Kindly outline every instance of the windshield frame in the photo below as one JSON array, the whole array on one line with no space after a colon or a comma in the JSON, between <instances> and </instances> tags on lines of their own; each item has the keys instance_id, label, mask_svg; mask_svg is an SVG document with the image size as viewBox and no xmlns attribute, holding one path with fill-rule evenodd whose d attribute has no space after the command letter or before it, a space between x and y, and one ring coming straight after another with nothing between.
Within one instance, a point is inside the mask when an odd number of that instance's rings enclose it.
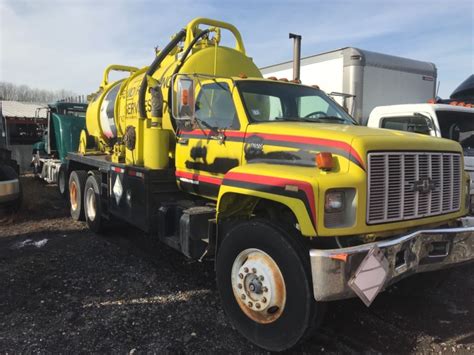
<instances>
[{"instance_id":1,"label":"windshield frame","mask_svg":"<svg viewBox=\"0 0 474 355\"><path fill-rule=\"evenodd\" d=\"M235 85L238 91L242 105L245 111L247 118L249 124L275 123L280 122L310 123L317 124L331 124L354 125L359 125L359 123L338 103L324 92L324 91L317 88L301 84L269 80L236 80ZM249 110L244 97L244 93L241 87L241 83L263 83L269 85L287 85L295 87L303 87L314 91L319 96L323 98L323 100L327 101L329 105L334 105L336 111L340 111L342 116L341 119L347 118L347 122L344 122L334 119L334 122L327 122L330 120L323 122L318 122L317 120L311 121L303 117L289 117L285 121L284 117L280 120L264 120L260 121L253 119L248 110Z\"/></svg>"}]
</instances>

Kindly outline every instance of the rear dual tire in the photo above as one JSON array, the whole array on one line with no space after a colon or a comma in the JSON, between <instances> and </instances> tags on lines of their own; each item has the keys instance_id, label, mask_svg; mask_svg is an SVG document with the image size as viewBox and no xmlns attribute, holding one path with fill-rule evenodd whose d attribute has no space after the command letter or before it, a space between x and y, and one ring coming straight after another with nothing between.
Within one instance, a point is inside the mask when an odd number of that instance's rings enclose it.
<instances>
[{"instance_id":1,"label":"rear dual tire","mask_svg":"<svg viewBox=\"0 0 474 355\"><path fill-rule=\"evenodd\" d=\"M87 224L90 230L97 233L102 231L103 227L103 222L101 206L101 202L100 187L101 183L100 178L96 172L93 172L89 174L85 171L79 170L71 172L69 180L70 212L73 219L77 221L86 221Z\"/></svg>"},{"instance_id":2,"label":"rear dual tire","mask_svg":"<svg viewBox=\"0 0 474 355\"><path fill-rule=\"evenodd\" d=\"M227 233L218 250L216 270L217 284L224 309L238 331L255 344L265 349L273 351L282 351L291 348L312 332L322 319L325 305L314 301L308 250L302 246L296 238L284 230L264 220L251 220L237 225Z\"/></svg>"},{"instance_id":3,"label":"rear dual tire","mask_svg":"<svg viewBox=\"0 0 474 355\"><path fill-rule=\"evenodd\" d=\"M95 174L91 174L87 179L85 184L84 195L84 209L85 219L88 226L90 230L94 232L99 233L103 230L103 223L101 205L100 186L101 182L99 177Z\"/></svg>"},{"instance_id":4,"label":"rear dual tire","mask_svg":"<svg viewBox=\"0 0 474 355\"><path fill-rule=\"evenodd\" d=\"M76 170L71 172L69 179L68 190L69 188L70 213L72 218L77 221L83 221L85 216L84 212L84 208L83 199L86 180L88 175L86 171L82 170Z\"/></svg>"}]
</instances>

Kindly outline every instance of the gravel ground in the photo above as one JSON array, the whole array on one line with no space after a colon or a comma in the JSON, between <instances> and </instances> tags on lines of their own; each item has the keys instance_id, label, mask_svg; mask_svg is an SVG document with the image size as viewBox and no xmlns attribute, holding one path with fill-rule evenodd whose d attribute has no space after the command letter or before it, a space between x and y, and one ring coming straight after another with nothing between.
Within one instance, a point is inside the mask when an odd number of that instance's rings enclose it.
<instances>
[{"instance_id":1,"label":"gravel ground","mask_svg":"<svg viewBox=\"0 0 474 355\"><path fill-rule=\"evenodd\" d=\"M65 202L60 199L55 186L47 186L28 176L23 177L24 203L18 215L0 220L0 353L16 352L133 352L165 351L174 352L260 352L235 331L223 312L216 289L212 262L189 262L184 257L165 246L153 244L136 229L120 226L100 236L90 233L84 224L70 220ZM358 299L330 303L325 321L318 333L297 348L293 352L387 352L394 353L445 352L472 353L474 349L474 265L470 264L435 275L420 275L400 283L378 296L371 308L366 308Z\"/></svg>"}]
</instances>

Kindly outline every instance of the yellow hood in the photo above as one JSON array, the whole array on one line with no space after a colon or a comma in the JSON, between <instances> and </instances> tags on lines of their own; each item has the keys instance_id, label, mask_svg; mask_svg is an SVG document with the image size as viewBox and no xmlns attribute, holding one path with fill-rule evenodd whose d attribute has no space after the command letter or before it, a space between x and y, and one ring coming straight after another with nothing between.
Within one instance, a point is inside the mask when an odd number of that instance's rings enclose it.
<instances>
[{"instance_id":1,"label":"yellow hood","mask_svg":"<svg viewBox=\"0 0 474 355\"><path fill-rule=\"evenodd\" d=\"M413 133L384 129L370 128L363 126L332 124L324 124L304 122L267 122L269 123L252 124L247 127L246 142L251 142L254 137L263 138L262 145L277 147L285 147L289 149L298 149L311 152L328 151L343 157L365 169L367 153L373 151L439 151L462 152L461 146L456 142L449 140ZM339 171L346 171L344 162L338 162Z\"/></svg>"}]
</instances>

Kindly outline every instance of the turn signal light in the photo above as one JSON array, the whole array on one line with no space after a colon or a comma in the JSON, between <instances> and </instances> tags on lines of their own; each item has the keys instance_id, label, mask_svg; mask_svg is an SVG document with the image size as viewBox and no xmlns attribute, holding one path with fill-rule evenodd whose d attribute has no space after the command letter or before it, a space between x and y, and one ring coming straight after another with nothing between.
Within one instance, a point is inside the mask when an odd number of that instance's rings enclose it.
<instances>
[{"instance_id":1,"label":"turn signal light","mask_svg":"<svg viewBox=\"0 0 474 355\"><path fill-rule=\"evenodd\" d=\"M432 104L436 104L436 99L434 98L432 98L428 100L427 103Z\"/></svg>"},{"instance_id":2,"label":"turn signal light","mask_svg":"<svg viewBox=\"0 0 474 355\"><path fill-rule=\"evenodd\" d=\"M319 169L328 171L333 169L334 168L333 157L331 153L329 152L321 152L316 155L316 160L317 166Z\"/></svg>"},{"instance_id":3,"label":"turn signal light","mask_svg":"<svg viewBox=\"0 0 474 355\"><path fill-rule=\"evenodd\" d=\"M183 106L187 106L188 104L189 93L187 89L185 89L182 91L181 98L181 103Z\"/></svg>"}]
</instances>

